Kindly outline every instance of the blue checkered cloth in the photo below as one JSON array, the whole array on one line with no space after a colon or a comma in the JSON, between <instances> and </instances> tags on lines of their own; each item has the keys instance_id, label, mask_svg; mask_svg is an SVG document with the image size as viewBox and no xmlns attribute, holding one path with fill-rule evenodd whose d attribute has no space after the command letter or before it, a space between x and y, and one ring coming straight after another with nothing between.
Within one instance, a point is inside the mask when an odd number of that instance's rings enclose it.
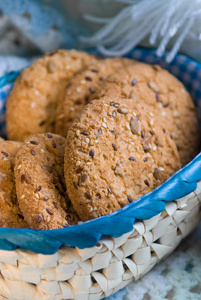
<instances>
[{"instance_id":1,"label":"blue checkered cloth","mask_svg":"<svg viewBox=\"0 0 201 300\"><path fill-rule=\"evenodd\" d=\"M55 253L64 243L73 247L85 248L95 246L103 235L110 235L117 237L133 229L133 225L136 219L148 219L163 211L166 203L182 197L196 189L198 180L201 180L201 153L194 160L176 173L164 183L153 191L145 195L140 198L108 216L104 216L84 223L60 229L52 230L40 231L28 229L16 229L0 228L0 249L9 250L13 250L19 247L33 251L38 253L49 254ZM201 117L201 64L194 61L182 55L178 55L171 64L167 64L164 57L158 58L153 50L141 49L137 49L128 53L127 57L152 64L158 64L167 69L182 81L190 93L193 99L199 114ZM0 80L0 135L5 136L5 111L6 99L16 78L20 72L16 71L4 75ZM91 52L97 54L96 50Z\"/></svg>"}]
</instances>

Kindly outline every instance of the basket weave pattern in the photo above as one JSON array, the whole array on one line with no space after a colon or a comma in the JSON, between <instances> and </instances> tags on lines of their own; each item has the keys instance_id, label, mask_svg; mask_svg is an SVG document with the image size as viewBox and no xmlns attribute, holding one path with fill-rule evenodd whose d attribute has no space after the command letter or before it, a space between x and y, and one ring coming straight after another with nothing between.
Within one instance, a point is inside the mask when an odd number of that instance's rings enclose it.
<instances>
[{"instance_id":1,"label":"basket weave pattern","mask_svg":"<svg viewBox=\"0 0 201 300\"><path fill-rule=\"evenodd\" d=\"M193 230L198 223L200 218L201 186L201 180L195 191L184 197L174 201L167 203L164 211L151 219L136 222L132 231L118 238L114 238L110 237L101 239L96 247L84 249L65 247L60 248L56 254L52 255L44 255L24 250L6 251L0 250L0 268L1 272L0 283L0 299L15 299L24 300L35 299L51 300L62 299L93 300L102 298L108 296L122 288L132 281L138 279L146 273L156 264L162 259L173 251L181 241L185 237Z\"/></svg>"}]
</instances>

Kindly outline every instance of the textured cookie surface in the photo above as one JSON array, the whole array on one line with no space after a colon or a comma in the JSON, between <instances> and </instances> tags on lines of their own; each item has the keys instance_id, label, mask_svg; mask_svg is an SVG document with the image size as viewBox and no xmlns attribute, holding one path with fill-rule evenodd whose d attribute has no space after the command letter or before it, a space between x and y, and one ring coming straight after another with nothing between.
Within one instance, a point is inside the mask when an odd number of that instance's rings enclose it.
<instances>
[{"instance_id":1,"label":"textured cookie surface","mask_svg":"<svg viewBox=\"0 0 201 300\"><path fill-rule=\"evenodd\" d=\"M81 68L95 60L95 57L86 53L73 50L58 50L47 55L36 61L29 67L23 70L21 74L16 81L15 85L8 98L6 114L7 128L7 135L9 139L23 141L29 136L36 133L54 132L55 113L58 97L66 85L70 77Z\"/></svg>"},{"instance_id":2,"label":"textured cookie surface","mask_svg":"<svg viewBox=\"0 0 201 300\"><path fill-rule=\"evenodd\" d=\"M179 152L181 161L183 165L189 162L200 150L200 135L198 118L191 97L184 87L181 82L168 72L162 69L158 66L153 66L140 63L126 67L115 74L112 74L97 91L94 95L94 99L98 99L104 96L119 96L129 98L133 98L136 103L149 105L147 109L153 111L154 115L161 120L161 124L168 129L177 145Z\"/></svg>"},{"instance_id":3,"label":"textured cookie surface","mask_svg":"<svg viewBox=\"0 0 201 300\"><path fill-rule=\"evenodd\" d=\"M70 80L67 87L64 91L63 100L61 99L58 103L56 118L55 131L62 136L66 137L67 132L69 127L75 119L77 115L90 100L99 85L111 74L120 69L126 65L135 63L133 60L118 58L111 58L102 60L95 63L87 66L81 70L76 73Z\"/></svg>"},{"instance_id":4,"label":"textured cookie surface","mask_svg":"<svg viewBox=\"0 0 201 300\"><path fill-rule=\"evenodd\" d=\"M23 212L24 216L31 228L38 229L54 229L68 226L77 222L77 216L73 212L73 208L69 201L66 191L63 169L64 159L64 149L65 139L60 136L52 134L38 134L32 136L25 141L20 148L16 156L15 163L15 167L16 187L19 204Z\"/></svg>"},{"instance_id":5,"label":"textured cookie surface","mask_svg":"<svg viewBox=\"0 0 201 300\"><path fill-rule=\"evenodd\" d=\"M21 144L17 142L7 141L0 141L0 227L17 228L28 228L29 226L25 221L21 211L19 207L17 199L15 186L14 169L14 161L16 153L19 148Z\"/></svg>"},{"instance_id":6,"label":"textured cookie surface","mask_svg":"<svg viewBox=\"0 0 201 300\"><path fill-rule=\"evenodd\" d=\"M175 144L166 130L154 119L153 114L145 111L131 100L112 97L99 100L94 100L85 107L68 131L66 143L64 169L67 188L69 196L81 220L85 220L108 214L119 209L130 202L150 191L163 182L176 171L180 168L180 163L177 149Z\"/></svg>"}]
</instances>

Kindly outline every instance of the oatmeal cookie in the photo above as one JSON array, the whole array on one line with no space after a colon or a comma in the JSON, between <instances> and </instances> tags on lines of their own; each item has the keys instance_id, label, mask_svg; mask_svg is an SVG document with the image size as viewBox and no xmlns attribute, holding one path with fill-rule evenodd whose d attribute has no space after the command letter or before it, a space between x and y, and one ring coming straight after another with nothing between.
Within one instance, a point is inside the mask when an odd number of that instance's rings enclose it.
<instances>
[{"instance_id":1,"label":"oatmeal cookie","mask_svg":"<svg viewBox=\"0 0 201 300\"><path fill-rule=\"evenodd\" d=\"M179 169L181 166L178 153L175 143L171 138L169 134L154 117L153 113L149 113L131 99L123 99L112 97L106 97L99 100L94 100L85 107L68 131L66 142L64 168L66 183L69 196L75 209L82 221L109 214L119 209L143 195L149 192L162 183Z\"/></svg>"},{"instance_id":2,"label":"oatmeal cookie","mask_svg":"<svg viewBox=\"0 0 201 300\"><path fill-rule=\"evenodd\" d=\"M68 226L77 223L78 219L76 213L75 213L67 195L63 171L64 149L65 140L63 137L53 134L48 133L46 134L37 134L27 138L20 148L16 156L15 163L15 167L16 187L19 204L26 220L31 228L36 229L54 229Z\"/></svg>"}]
</instances>

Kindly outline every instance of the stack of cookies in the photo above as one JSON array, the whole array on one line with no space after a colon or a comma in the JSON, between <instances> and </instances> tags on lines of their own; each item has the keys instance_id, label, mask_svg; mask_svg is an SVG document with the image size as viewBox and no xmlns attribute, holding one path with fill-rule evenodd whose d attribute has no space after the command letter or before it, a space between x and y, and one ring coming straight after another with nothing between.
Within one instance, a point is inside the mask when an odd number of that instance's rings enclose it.
<instances>
[{"instance_id":1,"label":"stack of cookies","mask_svg":"<svg viewBox=\"0 0 201 300\"><path fill-rule=\"evenodd\" d=\"M191 98L181 82L157 65L152 66L123 58L102 59L87 53L73 50L58 50L44 56L22 72L16 81L7 101L6 120L8 141L0 140L0 187L1 227L31 228L40 230L60 228L109 214L120 209L160 185L194 157L199 152L200 139L198 118Z\"/></svg>"}]
</instances>

